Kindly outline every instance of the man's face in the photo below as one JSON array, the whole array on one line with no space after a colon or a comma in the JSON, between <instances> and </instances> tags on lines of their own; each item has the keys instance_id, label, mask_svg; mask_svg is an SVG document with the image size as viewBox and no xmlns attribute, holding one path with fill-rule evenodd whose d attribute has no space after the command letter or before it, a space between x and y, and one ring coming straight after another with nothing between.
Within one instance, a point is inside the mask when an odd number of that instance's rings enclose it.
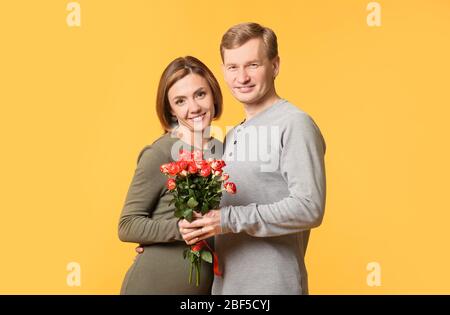
<instances>
[{"instance_id":1,"label":"man's face","mask_svg":"<svg viewBox=\"0 0 450 315\"><path fill-rule=\"evenodd\" d=\"M274 79L278 73L279 65L279 58L275 57L273 60L269 60L266 53L264 43L261 38L254 38L237 48L224 50L224 61L223 68L225 80L235 98L242 103L247 104L259 104L269 97L273 96L275 92L274 85Z\"/></svg>"}]
</instances>

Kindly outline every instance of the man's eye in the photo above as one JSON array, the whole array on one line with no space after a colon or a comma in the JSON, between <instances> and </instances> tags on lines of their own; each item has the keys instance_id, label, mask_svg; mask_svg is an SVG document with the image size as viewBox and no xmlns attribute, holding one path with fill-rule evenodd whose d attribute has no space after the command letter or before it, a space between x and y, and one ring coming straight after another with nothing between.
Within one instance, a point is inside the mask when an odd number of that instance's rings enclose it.
<instances>
[{"instance_id":1,"label":"man's eye","mask_svg":"<svg viewBox=\"0 0 450 315\"><path fill-rule=\"evenodd\" d=\"M250 68L257 68L258 66L258 64L256 63L252 63L251 65L250 63Z\"/></svg>"},{"instance_id":2,"label":"man's eye","mask_svg":"<svg viewBox=\"0 0 450 315\"><path fill-rule=\"evenodd\" d=\"M234 71L232 70L236 70L236 66L230 66L229 65L228 70Z\"/></svg>"}]
</instances>

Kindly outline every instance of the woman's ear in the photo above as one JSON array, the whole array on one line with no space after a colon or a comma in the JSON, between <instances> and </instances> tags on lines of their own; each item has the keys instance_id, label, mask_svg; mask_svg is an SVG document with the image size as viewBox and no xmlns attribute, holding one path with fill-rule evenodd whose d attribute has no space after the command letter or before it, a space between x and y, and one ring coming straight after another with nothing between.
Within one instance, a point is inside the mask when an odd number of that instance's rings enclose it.
<instances>
[{"instance_id":1,"label":"woman's ear","mask_svg":"<svg viewBox=\"0 0 450 315\"><path fill-rule=\"evenodd\" d=\"M171 116L171 120L174 122L177 122L178 120L176 115L172 108L170 108L169 111Z\"/></svg>"},{"instance_id":2,"label":"woman's ear","mask_svg":"<svg viewBox=\"0 0 450 315\"><path fill-rule=\"evenodd\" d=\"M173 110L171 106L169 106L169 114L170 112L171 116L175 116L175 112Z\"/></svg>"}]
</instances>

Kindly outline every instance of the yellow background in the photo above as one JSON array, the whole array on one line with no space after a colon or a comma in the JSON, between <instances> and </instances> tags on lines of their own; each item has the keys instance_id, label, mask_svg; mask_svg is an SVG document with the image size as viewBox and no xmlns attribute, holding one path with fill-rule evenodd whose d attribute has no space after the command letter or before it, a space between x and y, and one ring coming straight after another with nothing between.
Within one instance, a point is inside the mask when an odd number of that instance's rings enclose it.
<instances>
[{"instance_id":1,"label":"yellow background","mask_svg":"<svg viewBox=\"0 0 450 315\"><path fill-rule=\"evenodd\" d=\"M68 1L2 1L0 5L0 123L1 145L0 293L117 294L126 271L134 259L134 245L119 242L117 234L117 223L140 149L161 134L154 107L157 82L164 67L176 56L191 54L203 60L218 77L225 96L225 114L214 124L223 128L240 122L243 116L242 106L232 98L223 81L218 47L222 33L231 25L246 21L255 21L273 28L278 35L281 66L277 87L279 94L309 113L319 125L327 143L327 207L323 224L312 232L307 256L311 294L450 293L449 212L448 190L450 151L449 146L450 0L381 1L381 27L369 27L366 22L368 1L240 1L235 0L157 1L77 1L81 6L81 27L69 27L66 22ZM81 287L71 287L66 284L68 262L78 262L81 267ZM381 267L381 287L368 287L366 265L377 261Z\"/></svg>"}]
</instances>

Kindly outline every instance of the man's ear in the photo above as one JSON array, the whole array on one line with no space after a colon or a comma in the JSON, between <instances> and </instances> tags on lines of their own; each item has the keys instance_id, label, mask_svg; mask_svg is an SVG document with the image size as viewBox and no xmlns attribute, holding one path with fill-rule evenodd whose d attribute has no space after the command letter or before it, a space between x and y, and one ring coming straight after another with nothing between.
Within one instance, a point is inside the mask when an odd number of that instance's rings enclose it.
<instances>
[{"instance_id":1,"label":"man's ear","mask_svg":"<svg viewBox=\"0 0 450 315\"><path fill-rule=\"evenodd\" d=\"M280 67L280 58L281 57L277 56L272 59L272 63L274 74L274 80L277 75L278 75Z\"/></svg>"}]
</instances>

